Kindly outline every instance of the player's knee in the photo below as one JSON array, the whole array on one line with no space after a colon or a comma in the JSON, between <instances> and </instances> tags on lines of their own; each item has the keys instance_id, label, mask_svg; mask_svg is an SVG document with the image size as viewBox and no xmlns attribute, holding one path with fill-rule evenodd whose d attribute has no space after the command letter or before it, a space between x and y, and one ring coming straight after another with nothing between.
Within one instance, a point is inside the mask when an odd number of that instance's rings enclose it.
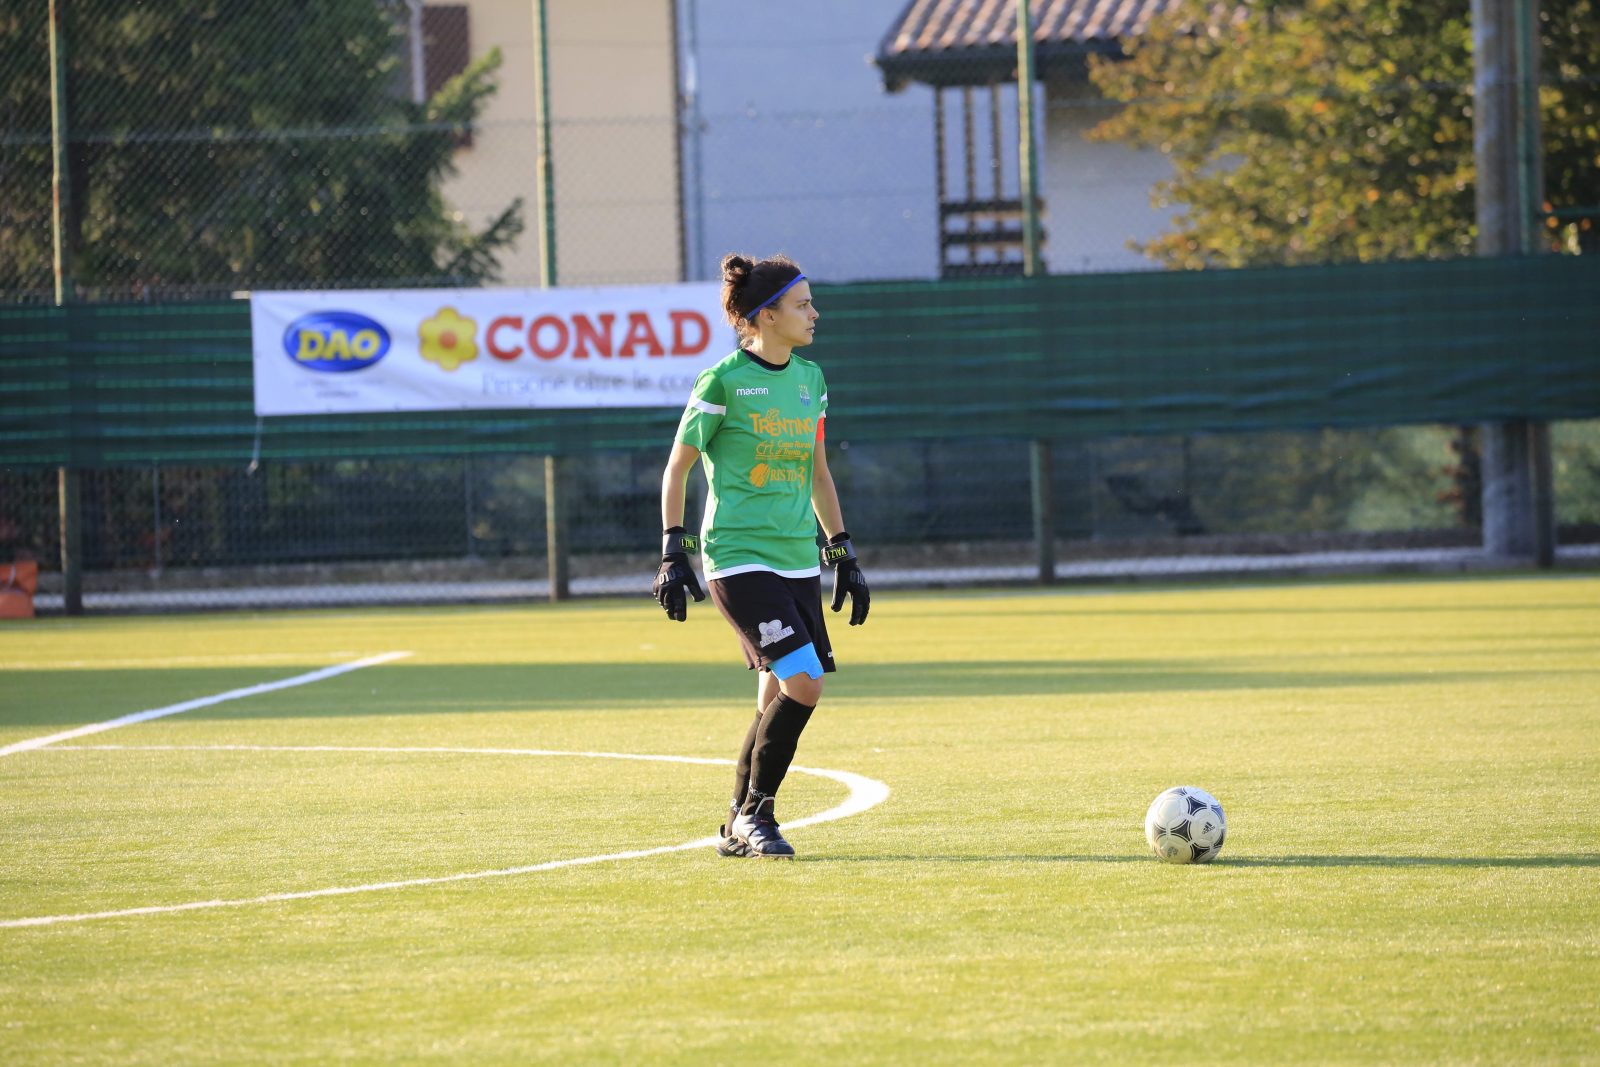
<instances>
[{"instance_id":1,"label":"player's knee","mask_svg":"<svg viewBox=\"0 0 1600 1067\"><path fill-rule=\"evenodd\" d=\"M809 643L782 657L771 665L771 671L784 695L803 704L815 706L821 694L823 669L814 645Z\"/></svg>"}]
</instances>

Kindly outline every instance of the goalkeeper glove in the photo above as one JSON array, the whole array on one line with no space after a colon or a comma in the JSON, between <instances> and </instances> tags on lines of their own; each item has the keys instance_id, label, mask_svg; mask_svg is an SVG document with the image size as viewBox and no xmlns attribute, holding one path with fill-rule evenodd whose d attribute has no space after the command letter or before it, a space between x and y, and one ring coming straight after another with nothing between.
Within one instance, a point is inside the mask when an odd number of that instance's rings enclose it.
<instances>
[{"instance_id":1,"label":"goalkeeper glove","mask_svg":"<svg viewBox=\"0 0 1600 1067\"><path fill-rule=\"evenodd\" d=\"M870 592L847 533L842 531L832 537L822 551L822 561L834 569L835 574L833 599L830 610L840 612L847 592L851 599L852 607L849 625L862 625L867 617L870 605Z\"/></svg>"},{"instance_id":2,"label":"goalkeeper glove","mask_svg":"<svg viewBox=\"0 0 1600 1067\"><path fill-rule=\"evenodd\" d=\"M686 591L697 602L704 601L705 595L689 562L689 554L697 550L698 544L697 538L685 532L684 526L676 526L664 531L662 560L652 587L652 592L670 619L681 622L686 620L687 606Z\"/></svg>"}]
</instances>

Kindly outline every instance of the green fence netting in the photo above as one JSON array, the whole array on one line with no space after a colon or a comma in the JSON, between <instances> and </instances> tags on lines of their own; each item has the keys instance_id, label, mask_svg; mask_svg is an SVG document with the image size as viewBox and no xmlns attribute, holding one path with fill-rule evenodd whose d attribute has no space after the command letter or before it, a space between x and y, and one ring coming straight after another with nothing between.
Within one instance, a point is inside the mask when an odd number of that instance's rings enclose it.
<instances>
[{"instance_id":1,"label":"green fence netting","mask_svg":"<svg viewBox=\"0 0 1600 1067\"><path fill-rule=\"evenodd\" d=\"M824 364L836 403L830 439L870 441L983 437L1072 438L1465 422L1510 418L1579 419L1600 415L1600 261L1592 257L1537 257L1259 270L840 285L815 289L822 320L812 355ZM7 466L87 466L505 453L581 453L666 444L679 413L675 409L471 412L257 419L253 416L248 305L243 300L179 305L91 304L0 308L0 462Z\"/></svg>"}]
</instances>

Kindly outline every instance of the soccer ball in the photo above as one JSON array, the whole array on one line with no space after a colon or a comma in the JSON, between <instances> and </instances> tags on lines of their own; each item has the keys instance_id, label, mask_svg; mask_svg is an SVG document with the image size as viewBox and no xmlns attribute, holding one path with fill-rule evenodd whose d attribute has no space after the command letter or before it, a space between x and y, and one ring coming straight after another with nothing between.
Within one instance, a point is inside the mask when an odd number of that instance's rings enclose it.
<instances>
[{"instance_id":1,"label":"soccer ball","mask_svg":"<svg viewBox=\"0 0 1600 1067\"><path fill-rule=\"evenodd\" d=\"M1212 861L1221 850L1226 836L1225 816L1221 804L1207 792L1191 785L1168 789L1155 798L1148 810L1145 821L1146 838L1157 856L1165 863L1203 863Z\"/></svg>"}]
</instances>

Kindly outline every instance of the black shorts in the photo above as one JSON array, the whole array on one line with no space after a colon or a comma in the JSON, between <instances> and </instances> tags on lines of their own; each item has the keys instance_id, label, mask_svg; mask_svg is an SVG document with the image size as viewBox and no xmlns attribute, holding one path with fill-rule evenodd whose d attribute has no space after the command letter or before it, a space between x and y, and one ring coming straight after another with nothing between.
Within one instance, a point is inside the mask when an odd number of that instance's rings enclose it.
<instances>
[{"instance_id":1,"label":"black shorts","mask_svg":"<svg viewBox=\"0 0 1600 1067\"><path fill-rule=\"evenodd\" d=\"M749 668L762 670L809 643L813 645L825 674L836 670L823 615L820 576L790 579L768 571L750 571L708 581L711 599L738 634Z\"/></svg>"}]
</instances>

